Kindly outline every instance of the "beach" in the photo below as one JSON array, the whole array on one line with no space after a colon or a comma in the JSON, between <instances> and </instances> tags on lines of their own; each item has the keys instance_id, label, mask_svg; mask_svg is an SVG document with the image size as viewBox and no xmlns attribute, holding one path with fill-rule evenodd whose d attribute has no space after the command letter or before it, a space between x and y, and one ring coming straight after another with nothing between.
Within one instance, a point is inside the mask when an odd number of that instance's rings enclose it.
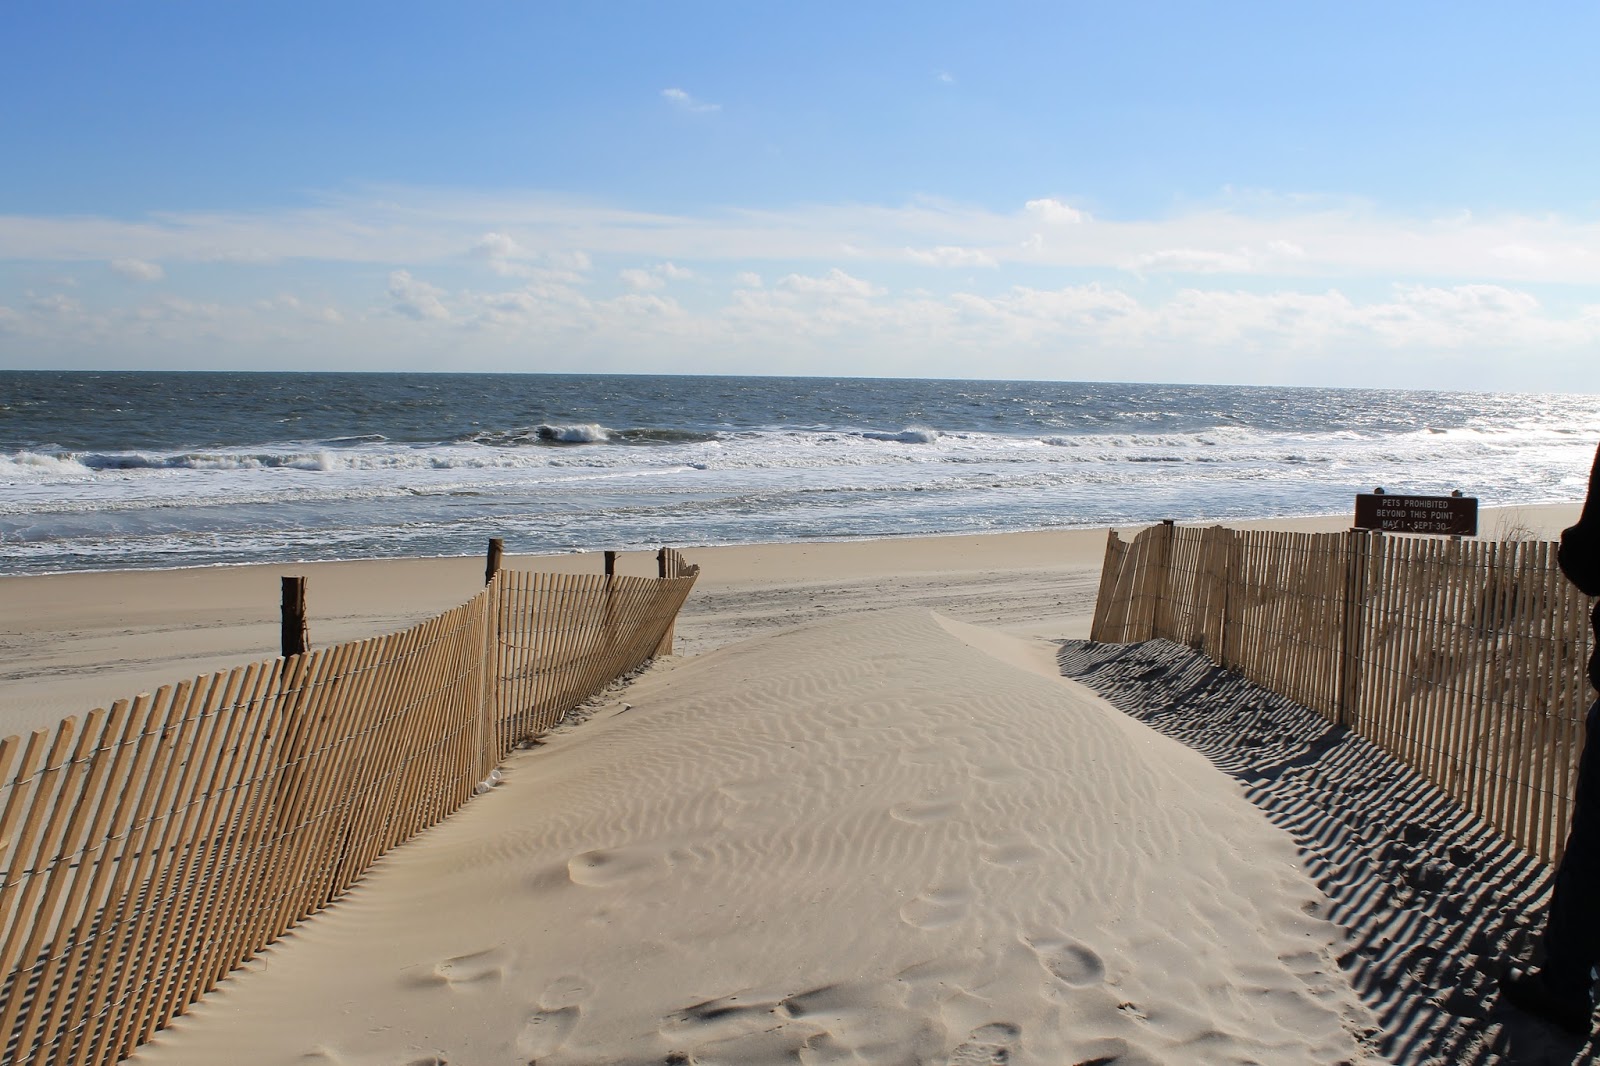
<instances>
[{"instance_id":1,"label":"beach","mask_svg":"<svg viewBox=\"0 0 1600 1066\"><path fill-rule=\"evenodd\" d=\"M703 573L678 622L676 654L587 706L541 744L507 759L500 786L385 858L345 897L248 963L137 1054L140 1062L1067 1062L1374 1062L1393 990L1353 985L1349 941L1297 842L1209 761L1062 675L1056 643L1088 636L1106 529L683 549ZM15 732L180 678L276 654L279 576L306 575L312 645L387 633L461 602L482 586L483 560L462 558L0 577L0 638L6 649L0 711ZM1576 504L1486 512L1483 524L1549 538L1576 516ZM507 558L508 567L598 573L599 553ZM1312 532L1346 529L1347 516L1261 523ZM618 572L653 575L653 555L625 553Z\"/></svg>"},{"instance_id":2,"label":"beach","mask_svg":"<svg viewBox=\"0 0 1600 1066\"><path fill-rule=\"evenodd\" d=\"M25 732L167 683L278 655L280 644L280 578L306 576L310 636L313 647L379 635L414 624L467 600L484 582L484 559L464 557L0 576L0 734ZM1108 530L1096 528L986 535L918 537L684 548L703 573L677 627L678 653L690 656L812 618L916 604L1022 637L1086 638ZM1552 538L1576 516L1576 504L1483 509L1481 526L1486 535L1506 527ZM600 573L604 563L598 551L507 557L504 566L560 573ZM1323 532L1348 528L1347 515L1252 522L1253 526ZM617 572L653 577L656 564L651 551L621 553Z\"/></svg>"}]
</instances>

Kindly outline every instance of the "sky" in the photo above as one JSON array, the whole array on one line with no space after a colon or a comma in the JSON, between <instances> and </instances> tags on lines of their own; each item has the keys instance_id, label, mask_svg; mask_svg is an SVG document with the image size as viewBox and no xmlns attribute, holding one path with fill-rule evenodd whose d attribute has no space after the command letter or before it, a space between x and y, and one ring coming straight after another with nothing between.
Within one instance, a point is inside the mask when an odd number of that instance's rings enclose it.
<instances>
[{"instance_id":1,"label":"sky","mask_svg":"<svg viewBox=\"0 0 1600 1066\"><path fill-rule=\"evenodd\" d=\"M1147 381L1600 392L1600 4L1572 3L919 3L216 3L5 0L0 26L0 369L390 370L775 374Z\"/></svg>"}]
</instances>

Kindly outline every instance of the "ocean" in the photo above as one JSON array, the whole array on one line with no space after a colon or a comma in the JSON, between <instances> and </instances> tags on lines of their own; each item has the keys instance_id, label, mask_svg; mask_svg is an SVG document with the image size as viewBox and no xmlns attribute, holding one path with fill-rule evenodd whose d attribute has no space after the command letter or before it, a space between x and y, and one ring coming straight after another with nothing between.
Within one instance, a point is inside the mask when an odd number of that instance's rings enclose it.
<instances>
[{"instance_id":1,"label":"ocean","mask_svg":"<svg viewBox=\"0 0 1600 1066\"><path fill-rule=\"evenodd\" d=\"M933 535L1351 513L1354 494L1380 487L1413 493L1466 492L1490 507L1581 500L1600 428L1600 396L1098 383L677 376L95 372L0 372L0 574L482 553L488 537L502 537L511 553Z\"/></svg>"}]
</instances>

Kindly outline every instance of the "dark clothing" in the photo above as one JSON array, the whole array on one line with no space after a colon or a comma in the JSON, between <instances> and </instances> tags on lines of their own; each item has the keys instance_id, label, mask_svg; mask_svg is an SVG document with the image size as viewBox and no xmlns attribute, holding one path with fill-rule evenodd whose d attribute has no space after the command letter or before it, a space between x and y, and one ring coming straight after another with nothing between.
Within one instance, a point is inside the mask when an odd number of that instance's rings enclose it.
<instances>
[{"instance_id":1,"label":"dark clothing","mask_svg":"<svg viewBox=\"0 0 1600 1066\"><path fill-rule=\"evenodd\" d=\"M1571 825L1563 856L1556 872L1544 938L1546 958L1542 968L1552 984L1562 988L1590 990L1593 967L1600 962L1600 850L1600 738L1586 743L1579 759ZM1586 723L1586 738L1600 737L1600 699L1590 707Z\"/></svg>"},{"instance_id":2,"label":"dark clothing","mask_svg":"<svg viewBox=\"0 0 1600 1066\"><path fill-rule=\"evenodd\" d=\"M1600 701L1595 701L1587 715L1584 747L1578 762L1571 828L1561 862L1557 869L1544 940L1546 956L1542 971L1550 985L1589 994L1595 965L1600 963ZM1562 532L1558 557L1562 572L1582 593L1600 596L1600 451L1598 449L1580 522ZM1595 630L1594 650L1587 666L1591 683L1600 690L1600 603L1590 618Z\"/></svg>"},{"instance_id":3,"label":"dark clothing","mask_svg":"<svg viewBox=\"0 0 1600 1066\"><path fill-rule=\"evenodd\" d=\"M1590 596L1600 596L1600 450L1598 450L1590 476L1588 494L1578 523L1562 532L1558 560L1563 573L1580 591ZM1591 616L1596 638L1589 664L1589 675L1592 685L1600 690L1600 602Z\"/></svg>"}]
</instances>

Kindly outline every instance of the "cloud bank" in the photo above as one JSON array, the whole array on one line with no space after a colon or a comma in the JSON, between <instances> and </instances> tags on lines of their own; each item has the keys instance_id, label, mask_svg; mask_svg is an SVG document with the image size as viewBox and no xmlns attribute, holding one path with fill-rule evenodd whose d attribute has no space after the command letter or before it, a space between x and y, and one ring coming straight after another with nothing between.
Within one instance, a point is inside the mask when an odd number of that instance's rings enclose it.
<instances>
[{"instance_id":1,"label":"cloud bank","mask_svg":"<svg viewBox=\"0 0 1600 1066\"><path fill-rule=\"evenodd\" d=\"M1066 198L1039 196L1002 210L928 199L897 205L821 204L666 213L534 193L474 194L379 188L276 211L160 213L134 219L0 215L0 365L170 366L253 365L386 369L439 363L462 369L837 373L1600 390L1600 222L1551 216L1396 217L1358 202L1252 197L1150 218L1105 218Z\"/></svg>"}]
</instances>

